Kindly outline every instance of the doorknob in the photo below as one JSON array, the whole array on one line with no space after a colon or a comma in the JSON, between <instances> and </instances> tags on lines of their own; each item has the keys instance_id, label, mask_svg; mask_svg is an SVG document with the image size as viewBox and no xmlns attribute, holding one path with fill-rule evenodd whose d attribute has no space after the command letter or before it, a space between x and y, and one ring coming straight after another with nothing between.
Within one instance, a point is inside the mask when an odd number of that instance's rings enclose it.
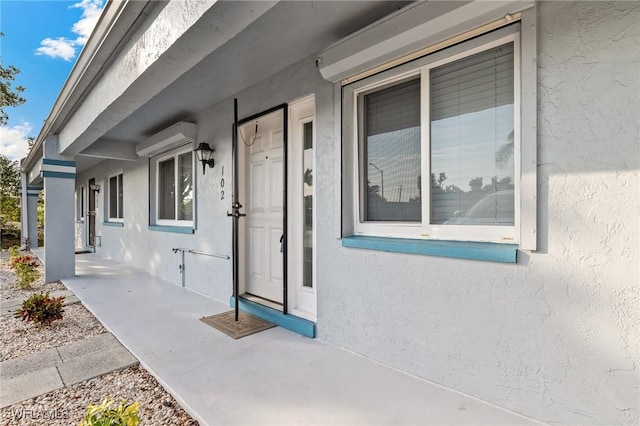
<instances>
[{"instance_id":1,"label":"doorknob","mask_svg":"<svg viewBox=\"0 0 640 426\"><path fill-rule=\"evenodd\" d=\"M232 212L227 211L227 216L230 217L232 216L237 218L246 216L246 214L242 213L239 212L239 209L243 207L240 203L236 201L236 202L232 204Z\"/></svg>"}]
</instances>

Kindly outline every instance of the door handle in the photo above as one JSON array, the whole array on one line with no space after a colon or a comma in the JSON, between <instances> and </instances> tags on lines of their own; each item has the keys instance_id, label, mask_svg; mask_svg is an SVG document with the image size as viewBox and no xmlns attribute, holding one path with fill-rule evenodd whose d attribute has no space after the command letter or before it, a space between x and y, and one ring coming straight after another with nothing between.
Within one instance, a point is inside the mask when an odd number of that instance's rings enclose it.
<instances>
[{"instance_id":1,"label":"door handle","mask_svg":"<svg viewBox=\"0 0 640 426\"><path fill-rule=\"evenodd\" d=\"M242 213L239 212L239 209L243 207L239 202L236 202L232 204L232 212L227 211L226 213L228 217L232 216L237 218L246 216L246 214Z\"/></svg>"}]
</instances>

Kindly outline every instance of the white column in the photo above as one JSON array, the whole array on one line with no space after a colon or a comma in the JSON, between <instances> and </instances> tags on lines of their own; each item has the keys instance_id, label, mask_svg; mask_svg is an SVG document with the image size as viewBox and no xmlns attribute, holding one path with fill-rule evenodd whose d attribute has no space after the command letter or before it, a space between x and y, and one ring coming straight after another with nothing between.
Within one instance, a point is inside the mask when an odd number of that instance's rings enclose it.
<instances>
[{"instance_id":1,"label":"white column","mask_svg":"<svg viewBox=\"0 0 640 426\"><path fill-rule=\"evenodd\" d=\"M44 252L45 274L45 282L55 281L60 279L74 276L75 272L74 214L75 163L59 155L57 137L51 137L44 141L44 155L41 172L44 181L45 199L44 233L45 243Z\"/></svg>"},{"instance_id":2,"label":"white column","mask_svg":"<svg viewBox=\"0 0 640 426\"><path fill-rule=\"evenodd\" d=\"M20 244L21 248L25 248L25 241L28 240L29 244L29 248L38 248L37 206L38 196L43 187L39 186L29 186L28 172L21 172L21 178L20 192L21 208L21 233Z\"/></svg>"},{"instance_id":3,"label":"white column","mask_svg":"<svg viewBox=\"0 0 640 426\"><path fill-rule=\"evenodd\" d=\"M29 238L30 230L29 231L28 210L28 202L27 200L28 196L27 175L25 172L21 172L20 195L20 208L21 235L20 239L21 243L21 248L24 244L25 239Z\"/></svg>"},{"instance_id":4,"label":"white column","mask_svg":"<svg viewBox=\"0 0 640 426\"><path fill-rule=\"evenodd\" d=\"M39 194L42 189L41 187L28 187L27 194L27 224L28 228L27 233L27 237L29 241L29 248L38 248L38 229L37 214L38 198ZM24 244L24 237L23 242Z\"/></svg>"}]
</instances>

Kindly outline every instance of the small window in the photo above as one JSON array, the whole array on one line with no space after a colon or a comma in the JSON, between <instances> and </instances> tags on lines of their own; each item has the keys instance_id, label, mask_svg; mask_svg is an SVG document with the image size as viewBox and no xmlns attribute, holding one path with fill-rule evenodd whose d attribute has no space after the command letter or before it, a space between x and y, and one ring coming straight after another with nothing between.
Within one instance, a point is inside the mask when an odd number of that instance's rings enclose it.
<instances>
[{"instance_id":1,"label":"small window","mask_svg":"<svg viewBox=\"0 0 640 426\"><path fill-rule=\"evenodd\" d=\"M163 225L170 225L187 226L193 224L193 216L194 204L193 197L194 193L193 188L193 155L192 151L188 151L161 158L157 162L157 223Z\"/></svg>"},{"instance_id":2,"label":"small window","mask_svg":"<svg viewBox=\"0 0 640 426\"><path fill-rule=\"evenodd\" d=\"M108 213L109 221L123 221L123 174L120 173L116 175L110 176L108 182Z\"/></svg>"},{"instance_id":3,"label":"small window","mask_svg":"<svg viewBox=\"0 0 640 426\"><path fill-rule=\"evenodd\" d=\"M76 219L79 220L83 219L85 214L84 202L85 194L84 190L84 186L80 186L78 190L76 192L76 205L77 209L76 214L77 215Z\"/></svg>"},{"instance_id":4,"label":"small window","mask_svg":"<svg viewBox=\"0 0 640 426\"><path fill-rule=\"evenodd\" d=\"M513 242L518 237L519 193L518 180L519 118L517 66L518 60L518 35L514 34L447 56L441 53L434 59L425 58L417 68L405 68L401 73L393 70L364 81L344 93L353 93L356 122L354 128L357 144L355 148L357 189L354 228L356 234L474 241Z\"/></svg>"}]
</instances>

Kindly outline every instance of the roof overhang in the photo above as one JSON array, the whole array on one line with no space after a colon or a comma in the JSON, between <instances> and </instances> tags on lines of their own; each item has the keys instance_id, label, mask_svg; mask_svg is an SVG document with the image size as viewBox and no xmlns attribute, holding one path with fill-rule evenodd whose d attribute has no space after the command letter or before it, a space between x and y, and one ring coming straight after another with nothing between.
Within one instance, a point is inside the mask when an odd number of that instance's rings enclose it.
<instances>
[{"instance_id":1,"label":"roof overhang","mask_svg":"<svg viewBox=\"0 0 640 426\"><path fill-rule=\"evenodd\" d=\"M29 154L22 163L22 170L30 170L43 156L42 146L46 138L59 132L60 128L65 124L69 117L80 105L101 74L118 53L125 41L141 24L152 9L163 2L148 0L112 0L107 2L94 29L65 82Z\"/></svg>"},{"instance_id":2,"label":"roof overhang","mask_svg":"<svg viewBox=\"0 0 640 426\"><path fill-rule=\"evenodd\" d=\"M341 82L345 84L422 56L431 47L433 51L446 47L440 45L445 39L460 43L459 37L465 33L470 38L509 23L513 20L513 15L534 5L533 0L508 0L496 1L474 0L472 1L434 1L416 2L372 24L324 49L318 57L319 68L323 78L334 83Z\"/></svg>"}]
</instances>

